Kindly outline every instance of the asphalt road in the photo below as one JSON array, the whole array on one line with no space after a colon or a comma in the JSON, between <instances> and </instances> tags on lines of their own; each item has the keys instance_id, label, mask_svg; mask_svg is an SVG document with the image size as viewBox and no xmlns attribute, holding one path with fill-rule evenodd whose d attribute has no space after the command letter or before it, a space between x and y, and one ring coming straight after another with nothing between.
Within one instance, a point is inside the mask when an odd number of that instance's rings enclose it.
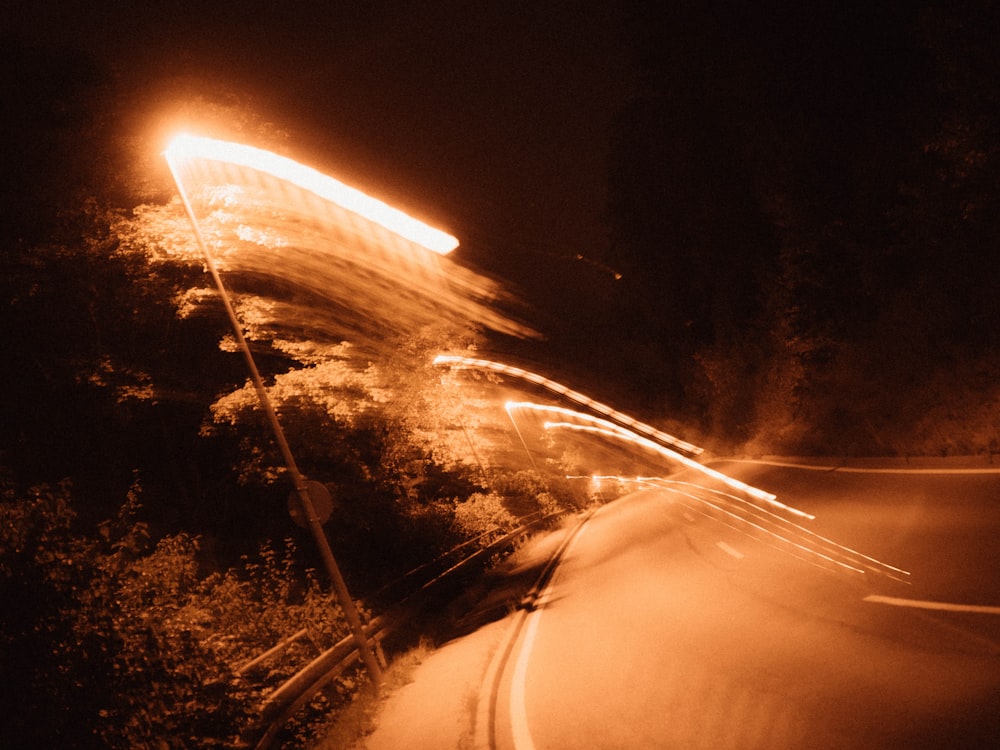
<instances>
[{"instance_id":1,"label":"asphalt road","mask_svg":"<svg viewBox=\"0 0 1000 750\"><path fill-rule=\"evenodd\" d=\"M814 519L753 510L715 487L698 491L706 479L694 471L606 504L581 524L537 541L521 554L525 567L536 570L560 548L559 562L534 604L437 649L414 673L414 681L386 700L373 733L361 743L368 750L431 749L523 750L628 748L727 749L1000 748L1000 474L859 473L728 462L712 467L767 491Z\"/></svg>"},{"instance_id":2,"label":"asphalt road","mask_svg":"<svg viewBox=\"0 0 1000 750\"><path fill-rule=\"evenodd\" d=\"M586 748L1000 748L1000 585L995 574L1000 557L1000 475L846 473L735 463L715 467L814 515L816 519L796 521L811 532L909 572L902 583L873 570L858 574L820 550L816 537L740 520L739 504L711 495L717 506L707 513L691 495L663 489L644 489L605 506L579 529L536 608L521 620L492 691L493 713L487 743L499 749Z\"/></svg>"}]
</instances>

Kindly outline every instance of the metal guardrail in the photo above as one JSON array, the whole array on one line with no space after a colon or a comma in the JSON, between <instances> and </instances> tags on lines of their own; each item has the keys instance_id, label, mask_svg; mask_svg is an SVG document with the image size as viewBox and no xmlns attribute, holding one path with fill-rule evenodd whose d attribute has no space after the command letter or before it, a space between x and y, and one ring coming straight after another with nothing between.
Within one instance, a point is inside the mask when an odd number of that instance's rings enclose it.
<instances>
[{"instance_id":1,"label":"metal guardrail","mask_svg":"<svg viewBox=\"0 0 1000 750\"><path fill-rule=\"evenodd\" d=\"M263 653L245 663L235 670L235 674L239 677L265 661L289 647L291 644L304 637L308 634L308 628L303 628L292 635L283 639L277 644Z\"/></svg>"},{"instance_id":2,"label":"metal guardrail","mask_svg":"<svg viewBox=\"0 0 1000 750\"><path fill-rule=\"evenodd\" d=\"M311 661L285 682L266 696L259 708L259 720L243 733L239 745L257 750L266 750L270 748L287 722L304 707L323 689L360 658L354 636L349 635ZM558 511L553 513L528 516L531 520L508 532L435 574L397 602L396 609L401 610L405 604L427 592L477 560L500 550L532 530L564 515L568 511ZM365 629L366 637L374 647L379 648L381 641L406 621L405 615L398 612L394 615L382 615L373 619ZM432 569L458 551L483 538L502 530L498 528L463 543L435 559L407 573L399 582L409 580ZM241 666L236 672L240 675L274 655L305 635L307 631L303 630L284 639L273 647Z\"/></svg>"},{"instance_id":3,"label":"metal guardrail","mask_svg":"<svg viewBox=\"0 0 1000 750\"><path fill-rule=\"evenodd\" d=\"M322 653L284 683L269 694L260 706L260 721L245 733L241 745L261 750L271 747L284 725L334 679L360 658L354 636L349 635ZM374 618L366 629L366 636L373 646L379 642L388 628L387 618Z\"/></svg>"}]
</instances>

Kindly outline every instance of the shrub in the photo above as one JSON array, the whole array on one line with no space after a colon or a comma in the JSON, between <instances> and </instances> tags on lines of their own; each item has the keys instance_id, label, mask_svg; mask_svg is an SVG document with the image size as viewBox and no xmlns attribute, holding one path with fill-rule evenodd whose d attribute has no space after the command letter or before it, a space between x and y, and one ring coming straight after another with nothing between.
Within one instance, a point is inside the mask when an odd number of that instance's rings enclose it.
<instances>
[{"instance_id":1,"label":"shrub","mask_svg":"<svg viewBox=\"0 0 1000 750\"><path fill-rule=\"evenodd\" d=\"M455 506L454 523L459 530L460 534L467 538L472 538L496 528L511 530L517 525L515 517L510 513L504 505L503 498L494 493L477 493Z\"/></svg>"},{"instance_id":2,"label":"shrub","mask_svg":"<svg viewBox=\"0 0 1000 750\"><path fill-rule=\"evenodd\" d=\"M11 709L6 747L66 746L115 748L232 746L264 694L347 633L341 612L330 594L323 591L313 571L299 569L296 546L287 540L281 547L268 544L237 568L206 576L201 575L199 539L182 533L152 543L146 525L138 520L140 489L137 482L117 518L101 524L92 538L78 532L68 486L36 488L24 498L6 497L0 507L0 590L7 601L19 601L19 608L6 608L0 622L0 666L4 675L4 705ZM291 634L304 630L306 635L257 668L240 673L240 667ZM339 693L349 698L357 684L354 675L345 675Z\"/></svg>"}]
</instances>

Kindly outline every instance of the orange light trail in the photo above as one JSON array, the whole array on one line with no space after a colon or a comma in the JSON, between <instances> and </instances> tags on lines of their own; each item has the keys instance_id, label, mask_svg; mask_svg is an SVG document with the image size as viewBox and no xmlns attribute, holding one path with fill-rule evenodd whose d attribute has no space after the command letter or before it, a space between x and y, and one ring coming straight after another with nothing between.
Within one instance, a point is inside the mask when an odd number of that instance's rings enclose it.
<instances>
[{"instance_id":1,"label":"orange light trail","mask_svg":"<svg viewBox=\"0 0 1000 750\"><path fill-rule=\"evenodd\" d=\"M513 408L560 415L574 421L566 422L544 422L545 429L562 428L594 433L633 444L648 449L668 459L673 460L719 481L736 490L798 516L812 518L809 514L778 502L773 494L746 484L736 479L703 465L680 453L609 421L562 407L526 402L506 402L505 407L510 412Z\"/></svg>"},{"instance_id":2,"label":"orange light trail","mask_svg":"<svg viewBox=\"0 0 1000 750\"><path fill-rule=\"evenodd\" d=\"M457 238L424 223L387 204L318 171L288 158L267 151L242 144L185 134L174 137L163 155L172 166L184 160L200 159L222 162L259 171L308 191L429 250L442 255L448 254L459 245Z\"/></svg>"},{"instance_id":3,"label":"orange light trail","mask_svg":"<svg viewBox=\"0 0 1000 750\"><path fill-rule=\"evenodd\" d=\"M743 492L761 501L795 515L809 519L815 518L810 514L779 502L774 494L746 484L736 479L698 463L681 454L659 445L639 435L629 434L624 430L608 423L603 426L586 425L558 422L546 422L544 426L548 429L567 429L601 435L609 438L632 443L660 454L666 458L678 461L686 466L713 478L725 484L735 490Z\"/></svg>"},{"instance_id":4,"label":"orange light trail","mask_svg":"<svg viewBox=\"0 0 1000 750\"><path fill-rule=\"evenodd\" d=\"M881 561L838 543L798 524L783 518L764 509L754 508L754 513L764 522L774 524L789 530L807 539L807 543L817 545L821 548L825 548L833 554L843 555L850 558L858 565L907 583L906 578L900 578L896 576L910 576L909 572ZM690 487L702 492L710 493L726 499L739 501L739 498L720 491L685 482L658 477L639 478L639 480L670 491L683 492L674 487ZM718 509L727 514L734 515L727 511L688 491L683 491L684 495L691 497ZM755 524L750 524L773 534L775 533ZM774 535L785 541L791 541L779 535ZM812 554L821 554L811 549ZM792 542L803 549L807 548ZM740 519L747 523L746 519Z\"/></svg>"},{"instance_id":5,"label":"orange light trail","mask_svg":"<svg viewBox=\"0 0 1000 750\"><path fill-rule=\"evenodd\" d=\"M596 411L625 426L652 439L693 455L702 453L703 449L644 423L546 377L520 368L493 361L452 355L439 355L432 361L435 365L466 369L477 369L495 372L528 381L567 398L572 401Z\"/></svg>"},{"instance_id":6,"label":"orange light trail","mask_svg":"<svg viewBox=\"0 0 1000 750\"><path fill-rule=\"evenodd\" d=\"M653 482L653 485L673 494L689 498L700 504L719 512L731 520L722 522L728 527L742 532L738 524L733 526L733 522L747 526L752 529L761 532L767 537L771 537L792 547L796 556L814 557L854 573L864 574L864 569L838 559L820 550L801 543L730 510L692 492L669 487L660 486L658 482ZM684 504L688 508L693 511L711 517L708 513L696 507ZM799 526L789 522L790 526L803 532L807 531Z\"/></svg>"},{"instance_id":7,"label":"orange light trail","mask_svg":"<svg viewBox=\"0 0 1000 750\"><path fill-rule=\"evenodd\" d=\"M824 568L816 559L853 573L874 572L907 584L909 572L876 559L833 541L785 518L748 503L735 495L692 483L652 476L629 477L618 475L594 475L581 477L567 476L568 479L588 479L595 484L606 481L644 486L667 492L678 498L687 498L695 502L694 506L682 500L676 500L687 509L705 516L778 549L783 548L766 541L773 539L788 546L793 556ZM710 500L708 496L716 496L726 503L735 504L737 512ZM729 520L719 519L703 508L719 512ZM745 527L765 534L762 539L747 531Z\"/></svg>"}]
</instances>

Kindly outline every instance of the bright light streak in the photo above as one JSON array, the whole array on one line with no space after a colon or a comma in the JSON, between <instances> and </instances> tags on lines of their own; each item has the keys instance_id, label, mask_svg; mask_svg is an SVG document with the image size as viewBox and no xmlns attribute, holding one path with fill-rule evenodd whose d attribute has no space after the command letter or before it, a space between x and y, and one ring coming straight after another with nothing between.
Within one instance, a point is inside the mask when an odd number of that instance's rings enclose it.
<instances>
[{"instance_id":1,"label":"bright light streak","mask_svg":"<svg viewBox=\"0 0 1000 750\"><path fill-rule=\"evenodd\" d=\"M691 499L702 505L717 511L741 524L763 533L766 537L772 537L792 547L796 552L796 557L805 552L806 560L811 556L845 569L853 573L864 574L864 569L838 559L817 549L807 546L749 519L744 517L705 498L692 493L674 488L660 488ZM686 505L690 510L707 515L704 511L690 505ZM741 531L739 527L727 522L722 522L727 526L736 530ZM794 528L801 528L794 524L788 524Z\"/></svg>"},{"instance_id":2,"label":"bright light streak","mask_svg":"<svg viewBox=\"0 0 1000 750\"><path fill-rule=\"evenodd\" d=\"M989 605L961 604L926 600L918 600L872 594L865 597L862 601L886 604L893 606L907 607L930 610L957 612L964 612L1000 615L1000 607Z\"/></svg>"},{"instance_id":3,"label":"bright light streak","mask_svg":"<svg viewBox=\"0 0 1000 750\"><path fill-rule=\"evenodd\" d=\"M513 409L522 409L561 415L573 421L567 422L547 422L543 425L547 428L564 428L595 433L614 439L625 441L652 451L711 477L737 490L799 516L811 518L809 514L778 502L775 495L751 486L703 465L686 456L612 422L562 407L525 402L506 402L505 407L509 412Z\"/></svg>"},{"instance_id":4,"label":"bright light streak","mask_svg":"<svg viewBox=\"0 0 1000 750\"><path fill-rule=\"evenodd\" d=\"M752 506L733 495L716 490L685 482L678 482L658 477L631 477L611 476L604 479L613 479L623 483L632 483L654 488L680 498L686 498L699 504L695 506L681 500L676 501L687 509L705 516L739 532L755 538L738 525L730 521L721 520L703 510L701 506L706 506L730 518L734 521L763 533L765 538L773 538L790 546L795 550L794 556L808 560L811 556L858 574L865 574L863 569L836 559L830 555L794 541L743 516L719 505L706 498L703 494L712 494L738 501L745 508ZM806 529L769 512L758 509L775 519L771 522L780 527L783 523L807 536L812 535ZM834 548L848 552L851 551L833 543ZM693 489L680 489L681 485L689 487Z\"/></svg>"},{"instance_id":5,"label":"bright light streak","mask_svg":"<svg viewBox=\"0 0 1000 750\"><path fill-rule=\"evenodd\" d=\"M798 516L810 519L815 518L810 514L777 501L775 495L742 482L696 462L682 455L638 435L630 435L620 428L614 429L614 425L604 427L566 423L547 422L544 426L548 429L567 429L602 435L610 438L632 443L658 453L666 458L678 461L688 467L703 473L727 485L735 490L743 492L755 498Z\"/></svg>"},{"instance_id":6,"label":"bright light streak","mask_svg":"<svg viewBox=\"0 0 1000 750\"><path fill-rule=\"evenodd\" d=\"M703 453L703 449L652 427L557 382L526 370L494 361L450 355L438 355L432 362L436 365L467 369L479 369L491 371L525 380L538 385L611 418L615 421L660 442L692 455Z\"/></svg>"},{"instance_id":7,"label":"bright light streak","mask_svg":"<svg viewBox=\"0 0 1000 750\"><path fill-rule=\"evenodd\" d=\"M791 546L793 556L816 564L815 558L856 573L875 572L904 583L908 583L909 572L876 559L833 541L785 518L748 503L738 496L692 483L654 476L596 475L590 476L567 475L566 479L588 479L593 483L600 481L612 481L622 484L633 484L653 488L680 498L686 498L699 504L694 506L682 500L677 501L686 508L718 522L778 549L783 549L765 540L772 538ZM737 508L750 513L749 518L710 501L709 495L735 502ZM720 519L700 507L706 506L736 521L739 525ZM740 525L765 533L763 539L748 533ZM791 535L799 537L801 541L795 541ZM775 528L764 527L765 523ZM568 426L561 422L558 426Z\"/></svg>"},{"instance_id":8,"label":"bright light streak","mask_svg":"<svg viewBox=\"0 0 1000 750\"><path fill-rule=\"evenodd\" d=\"M172 165L184 160L200 159L222 162L259 171L301 188L354 213L402 237L438 254L447 254L458 246L458 240L445 232L435 229L391 206L314 169L282 156L246 145L185 134L180 134L173 139L164 154Z\"/></svg>"},{"instance_id":9,"label":"bright light streak","mask_svg":"<svg viewBox=\"0 0 1000 750\"><path fill-rule=\"evenodd\" d=\"M857 565L906 583L906 579L896 576L910 576L909 572L881 561L838 543L798 524L761 508L750 506L763 521L780 527L806 538L810 544L814 544L821 548L826 548L836 554L851 558ZM640 478L638 480L650 485L680 493L674 486L692 487L702 493L708 493L740 502L739 498L720 491L685 482L658 477ZM714 507L718 507L701 497L697 497L684 490L684 494ZM786 541L790 541L779 535L774 535ZM812 549L813 554L824 555ZM811 519L815 516L806 516Z\"/></svg>"}]
</instances>

